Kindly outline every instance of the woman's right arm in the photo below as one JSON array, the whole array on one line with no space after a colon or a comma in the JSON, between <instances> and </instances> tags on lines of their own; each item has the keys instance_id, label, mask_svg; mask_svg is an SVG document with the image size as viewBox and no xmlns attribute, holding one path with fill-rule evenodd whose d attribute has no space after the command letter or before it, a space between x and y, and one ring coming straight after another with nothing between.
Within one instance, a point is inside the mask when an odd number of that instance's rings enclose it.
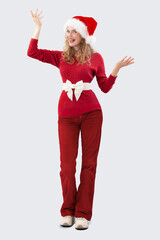
<instances>
[{"instance_id":1,"label":"woman's right arm","mask_svg":"<svg viewBox=\"0 0 160 240\"><path fill-rule=\"evenodd\" d=\"M37 15L37 13L38 7L36 10L35 16L31 10L31 12L32 18L36 25L36 27L29 44L27 52L27 56L29 56L30 57L46 63L49 63L59 68L60 59L61 53L61 51L54 50L40 49L38 47L38 42L41 28L42 24L40 21L40 19L43 17L39 17L39 16L42 11Z\"/></svg>"},{"instance_id":2,"label":"woman's right arm","mask_svg":"<svg viewBox=\"0 0 160 240\"><path fill-rule=\"evenodd\" d=\"M36 26L35 30L32 36L32 38L37 39L38 41L40 33L41 29L41 26Z\"/></svg>"}]
</instances>

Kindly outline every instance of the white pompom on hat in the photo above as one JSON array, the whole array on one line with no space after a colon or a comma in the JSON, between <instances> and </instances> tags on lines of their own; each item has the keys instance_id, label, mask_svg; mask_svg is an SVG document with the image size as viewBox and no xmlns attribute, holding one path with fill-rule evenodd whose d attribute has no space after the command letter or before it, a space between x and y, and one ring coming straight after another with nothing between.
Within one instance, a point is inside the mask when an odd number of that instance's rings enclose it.
<instances>
[{"instance_id":1,"label":"white pompom on hat","mask_svg":"<svg viewBox=\"0 0 160 240\"><path fill-rule=\"evenodd\" d=\"M96 41L96 38L93 34L96 28L98 23L97 22L94 18L90 17L78 16L74 16L74 17L66 21L66 23L64 25L64 29L66 32L66 28L69 27L73 27L76 31L80 33L81 36L85 39L86 39L86 43L87 43L91 45Z\"/></svg>"}]
</instances>

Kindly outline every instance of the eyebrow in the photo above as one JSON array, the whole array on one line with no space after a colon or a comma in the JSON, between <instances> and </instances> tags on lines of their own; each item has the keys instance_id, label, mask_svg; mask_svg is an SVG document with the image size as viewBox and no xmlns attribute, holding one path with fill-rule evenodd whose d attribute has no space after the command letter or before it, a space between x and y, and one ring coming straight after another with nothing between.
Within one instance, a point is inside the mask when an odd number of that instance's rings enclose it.
<instances>
[{"instance_id":1,"label":"eyebrow","mask_svg":"<svg viewBox=\"0 0 160 240\"><path fill-rule=\"evenodd\" d=\"M71 29L75 31L77 30L75 29ZM68 30L69 30L68 26L67 29Z\"/></svg>"}]
</instances>

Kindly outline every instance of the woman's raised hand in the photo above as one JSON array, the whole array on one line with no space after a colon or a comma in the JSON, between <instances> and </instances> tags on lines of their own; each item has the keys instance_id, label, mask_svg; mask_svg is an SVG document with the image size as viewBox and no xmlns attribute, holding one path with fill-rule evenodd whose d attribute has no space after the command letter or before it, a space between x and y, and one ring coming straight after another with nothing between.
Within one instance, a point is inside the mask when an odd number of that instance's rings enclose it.
<instances>
[{"instance_id":1,"label":"woman's raised hand","mask_svg":"<svg viewBox=\"0 0 160 240\"><path fill-rule=\"evenodd\" d=\"M125 56L124 58L117 63L117 66L120 68L134 63L134 60L133 62L134 58L129 57L128 59L124 59L128 56Z\"/></svg>"},{"instance_id":2,"label":"woman's raised hand","mask_svg":"<svg viewBox=\"0 0 160 240\"><path fill-rule=\"evenodd\" d=\"M32 16L32 18L35 23L37 27L41 27L42 25L41 21L40 20L41 18L42 20L43 16L40 17L41 12L42 14L42 9L39 14L37 14L38 10L38 9L37 7L35 14L33 14L32 10L30 11Z\"/></svg>"}]
</instances>

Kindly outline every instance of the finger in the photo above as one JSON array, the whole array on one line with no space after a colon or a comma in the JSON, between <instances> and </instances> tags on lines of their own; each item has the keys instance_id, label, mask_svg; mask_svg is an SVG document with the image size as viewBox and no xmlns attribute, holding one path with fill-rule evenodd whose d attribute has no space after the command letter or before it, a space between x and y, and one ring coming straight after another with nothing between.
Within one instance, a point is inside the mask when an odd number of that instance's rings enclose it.
<instances>
[{"instance_id":1,"label":"finger","mask_svg":"<svg viewBox=\"0 0 160 240\"><path fill-rule=\"evenodd\" d=\"M125 64L129 65L135 62L129 62Z\"/></svg>"},{"instance_id":2,"label":"finger","mask_svg":"<svg viewBox=\"0 0 160 240\"><path fill-rule=\"evenodd\" d=\"M130 56L125 62L127 63L131 61L130 57L131 58Z\"/></svg>"},{"instance_id":3,"label":"finger","mask_svg":"<svg viewBox=\"0 0 160 240\"><path fill-rule=\"evenodd\" d=\"M34 17L34 15L31 9L30 13L31 12L32 17Z\"/></svg>"},{"instance_id":4,"label":"finger","mask_svg":"<svg viewBox=\"0 0 160 240\"><path fill-rule=\"evenodd\" d=\"M39 16L42 12L43 11L42 9L38 15Z\"/></svg>"},{"instance_id":5,"label":"finger","mask_svg":"<svg viewBox=\"0 0 160 240\"><path fill-rule=\"evenodd\" d=\"M38 18L41 19L45 16L41 16L41 17Z\"/></svg>"},{"instance_id":6,"label":"finger","mask_svg":"<svg viewBox=\"0 0 160 240\"><path fill-rule=\"evenodd\" d=\"M132 59L127 59L130 61L131 61L135 58L130 58Z\"/></svg>"},{"instance_id":7,"label":"finger","mask_svg":"<svg viewBox=\"0 0 160 240\"><path fill-rule=\"evenodd\" d=\"M131 62L135 59L133 58L131 58L130 61Z\"/></svg>"},{"instance_id":8,"label":"finger","mask_svg":"<svg viewBox=\"0 0 160 240\"><path fill-rule=\"evenodd\" d=\"M133 62L133 60L132 61L131 59L129 63Z\"/></svg>"},{"instance_id":9,"label":"finger","mask_svg":"<svg viewBox=\"0 0 160 240\"><path fill-rule=\"evenodd\" d=\"M135 58L130 57L129 56L128 61L129 59L132 60ZM131 58L132 59L130 59L130 58Z\"/></svg>"},{"instance_id":10,"label":"finger","mask_svg":"<svg viewBox=\"0 0 160 240\"><path fill-rule=\"evenodd\" d=\"M36 17L37 15L38 9L37 7L35 14Z\"/></svg>"},{"instance_id":11,"label":"finger","mask_svg":"<svg viewBox=\"0 0 160 240\"><path fill-rule=\"evenodd\" d=\"M127 60L126 58L126 62L129 62L131 57L130 56Z\"/></svg>"},{"instance_id":12,"label":"finger","mask_svg":"<svg viewBox=\"0 0 160 240\"><path fill-rule=\"evenodd\" d=\"M123 60L128 56L126 56L121 60Z\"/></svg>"},{"instance_id":13,"label":"finger","mask_svg":"<svg viewBox=\"0 0 160 240\"><path fill-rule=\"evenodd\" d=\"M126 61L125 64L128 65L131 63L128 61Z\"/></svg>"}]
</instances>

